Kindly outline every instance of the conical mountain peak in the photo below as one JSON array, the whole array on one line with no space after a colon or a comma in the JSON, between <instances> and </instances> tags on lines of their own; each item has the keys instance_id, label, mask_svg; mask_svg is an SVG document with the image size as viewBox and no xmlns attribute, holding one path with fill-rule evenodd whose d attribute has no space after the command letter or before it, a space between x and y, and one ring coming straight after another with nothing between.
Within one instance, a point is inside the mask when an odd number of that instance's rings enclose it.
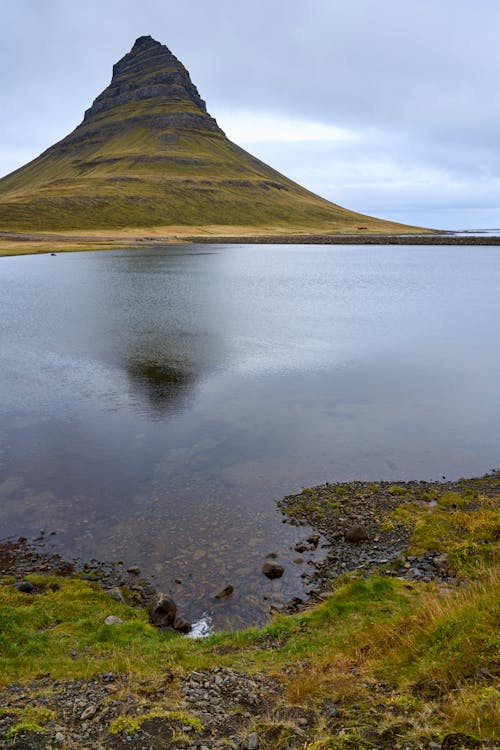
<instances>
[{"instance_id":1,"label":"conical mountain peak","mask_svg":"<svg viewBox=\"0 0 500 750\"><path fill-rule=\"evenodd\" d=\"M162 47L162 46L167 49L165 45L162 45L159 41L155 40L152 36L148 35L144 35L137 38L132 48L131 53L136 53L144 49Z\"/></svg>"},{"instance_id":2,"label":"conical mountain peak","mask_svg":"<svg viewBox=\"0 0 500 750\"><path fill-rule=\"evenodd\" d=\"M299 231L338 231L341 227L350 230L360 222L367 228L384 231L385 223L355 214L314 195L229 141L207 110L186 69L167 47L149 36L140 36L129 51L113 67L112 80L86 112L82 123L71 133L28 164L0 180L0 230L53 230L168 226L211 227L215 225L274 229L279 233Z\"/></svg>"},{"instance_id":3,"label":"conical mountain peak","mask_svg":"<svg viewBox=\"0 0 500 750\"><path fill-rule=\"evenodd\" d=\"M91 108L86 111L84 120L91 119L103 112L125 105L147 101L156 108L162 105L170 111L198 111L206 115L206 107L191 79L188 72L168 48L155 40L150 36L142 36L137 39L131 50L113 66L113 74L111 83L96 99Z\"/></svg>"}]
</instances>

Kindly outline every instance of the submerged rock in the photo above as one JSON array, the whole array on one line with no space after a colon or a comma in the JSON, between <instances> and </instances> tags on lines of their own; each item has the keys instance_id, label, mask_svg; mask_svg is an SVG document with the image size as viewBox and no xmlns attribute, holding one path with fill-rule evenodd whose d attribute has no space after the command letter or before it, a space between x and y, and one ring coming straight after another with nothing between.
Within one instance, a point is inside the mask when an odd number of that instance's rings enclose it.
<instances>
[{"instance_id":1,"label":"submerged rock","mask_svg":"<svg viewBox=\"0 0 500 750\"><path fill-rule=\"evenodd\" d=\"M281 578L284 572L284 567L278 563L266 561L262 568L262 573L271 580Z\"/></svg>"},{"instance_id":2,"label":"submerged rock","mask_svg":"<svg viewBox=\"0 0 500 750\"><path fill-rule=\"evenodd\" d=\"M234 587L231 585L227 585L222 589L218 592L214 594L214 598L221 600L229 598L234 592Z\"/></svg>"}]
</instances>

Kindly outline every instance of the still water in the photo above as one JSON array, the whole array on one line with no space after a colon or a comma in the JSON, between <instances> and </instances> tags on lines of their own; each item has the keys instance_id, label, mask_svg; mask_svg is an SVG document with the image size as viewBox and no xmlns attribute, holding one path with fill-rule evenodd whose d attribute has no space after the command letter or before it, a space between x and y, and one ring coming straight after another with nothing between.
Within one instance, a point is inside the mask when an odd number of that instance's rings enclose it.
<instances>
[{"instance_id":1,"label":"still water","mask_svg":"<svg viewBox=\"0 0 500 750\"><path fill-rule=\"evenodd\" d=\"M307 563L295 563L298 554L289 548L305 533L282 523L274 503L282 496L320 482L356 479L440 479L483 473L500 465L500 250L494 247L232 246L193 245L0 259L0 537L56 531L49 539L62 554L137 564L162 590L172 592L183 615L195 619L208 611L217 628L263 622L270 605L301 592ZM271 551L287 566L280 581L268 581L259 570ZM219 605L212 595L228 583L236 587L232 600Z\"/></svg>"}]
</instances>

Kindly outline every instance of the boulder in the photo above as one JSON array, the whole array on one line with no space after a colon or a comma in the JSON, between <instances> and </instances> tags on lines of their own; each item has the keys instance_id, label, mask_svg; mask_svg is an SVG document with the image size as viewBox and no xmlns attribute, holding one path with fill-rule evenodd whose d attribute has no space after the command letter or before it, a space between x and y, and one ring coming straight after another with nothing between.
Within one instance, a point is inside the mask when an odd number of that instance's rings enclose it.
<instances>
[{"instance_id":1,"label":"boulder","mask_svg":"<svg viewBox=\"0 0 500 750\"><path fill-rule=\"evenodd\" d=\"M175 617L172 627L177 631L186 634L190 632L192 628L191 624L181 618Z\"/></svg>"},{"instance_id":2,"label":"boulder","mask_svg":"<svg viewBox=\"0 0 500 750\"><path fill-rule=\"evenodd\" d=\"M150 608L150 616L152 624L161 629L172 627L176 618L177 611L177 607L174 601L170 597L163 593L158 593Z\"/></svg>"},{"instance_id":3,"label":"boulder","mask_svg":"<svg viewBox=\"0 0 500 750\"><path fill-rule=\"evenodd\" d=\"M271 580L281 578L284 572L284 567L278 563L266 561L262 568L262 573Z\"/></svg>"},{"instance_id":4,"label":"boulder","mask_svg":"<svg viewBox=\"0 0 500 750\"><path fill-rule=\"evenodd\" d=\"M15 589L16 587L18 591L25 593L34 593L35 591L35 586L31 583L27 581L22 581L22 582L15 584Z\"/></svg>"},{"instance_id":5,"label":"boulder","mask_svg":"<svg viewBox=\"0 0 500 750\"><path fill-rule=\"evenodd\" d=\"M125 603L125 600L123 594L121 590L118 586L116 586L109 589L105 589L105 592L113 599L122 603Z\"/></svg>"},{"instance_id":6,"label":"boulder","mask_svg":"<svg viewBox=\"0 0 500 750\"><path fill-rule=\"evenodd\" d=\"M354 526L347 528L344 535L347 542L356 543L363 540L368 540L369 536L366 529L360 525L354 525Z\"/></svg>"}]
</instances>

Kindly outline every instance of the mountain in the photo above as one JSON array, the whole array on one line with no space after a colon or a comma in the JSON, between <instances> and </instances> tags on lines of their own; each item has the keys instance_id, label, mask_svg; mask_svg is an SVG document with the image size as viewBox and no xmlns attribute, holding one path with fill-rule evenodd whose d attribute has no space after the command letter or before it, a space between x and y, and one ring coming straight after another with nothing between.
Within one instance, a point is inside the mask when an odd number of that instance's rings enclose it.
<instances>
[{"instance_id":1,"label":"mountain","mask_svg":"<svg viewBox=\"0 0 500 750\"><path fill-rule=\"evenodd\" d=\"M187 71L168 48L148 36L136 40L131 51L113 66L112 82L95 100L74 131L29 163L0 180L0 229L14 231L115 229L129 227L229 225L291 231L299 228L327 232L356 230L359 226L375 232L401 231L404 227L350 212L315 195L282 175L229 140L210 115Z\"/></svg>"}]
</instances>

